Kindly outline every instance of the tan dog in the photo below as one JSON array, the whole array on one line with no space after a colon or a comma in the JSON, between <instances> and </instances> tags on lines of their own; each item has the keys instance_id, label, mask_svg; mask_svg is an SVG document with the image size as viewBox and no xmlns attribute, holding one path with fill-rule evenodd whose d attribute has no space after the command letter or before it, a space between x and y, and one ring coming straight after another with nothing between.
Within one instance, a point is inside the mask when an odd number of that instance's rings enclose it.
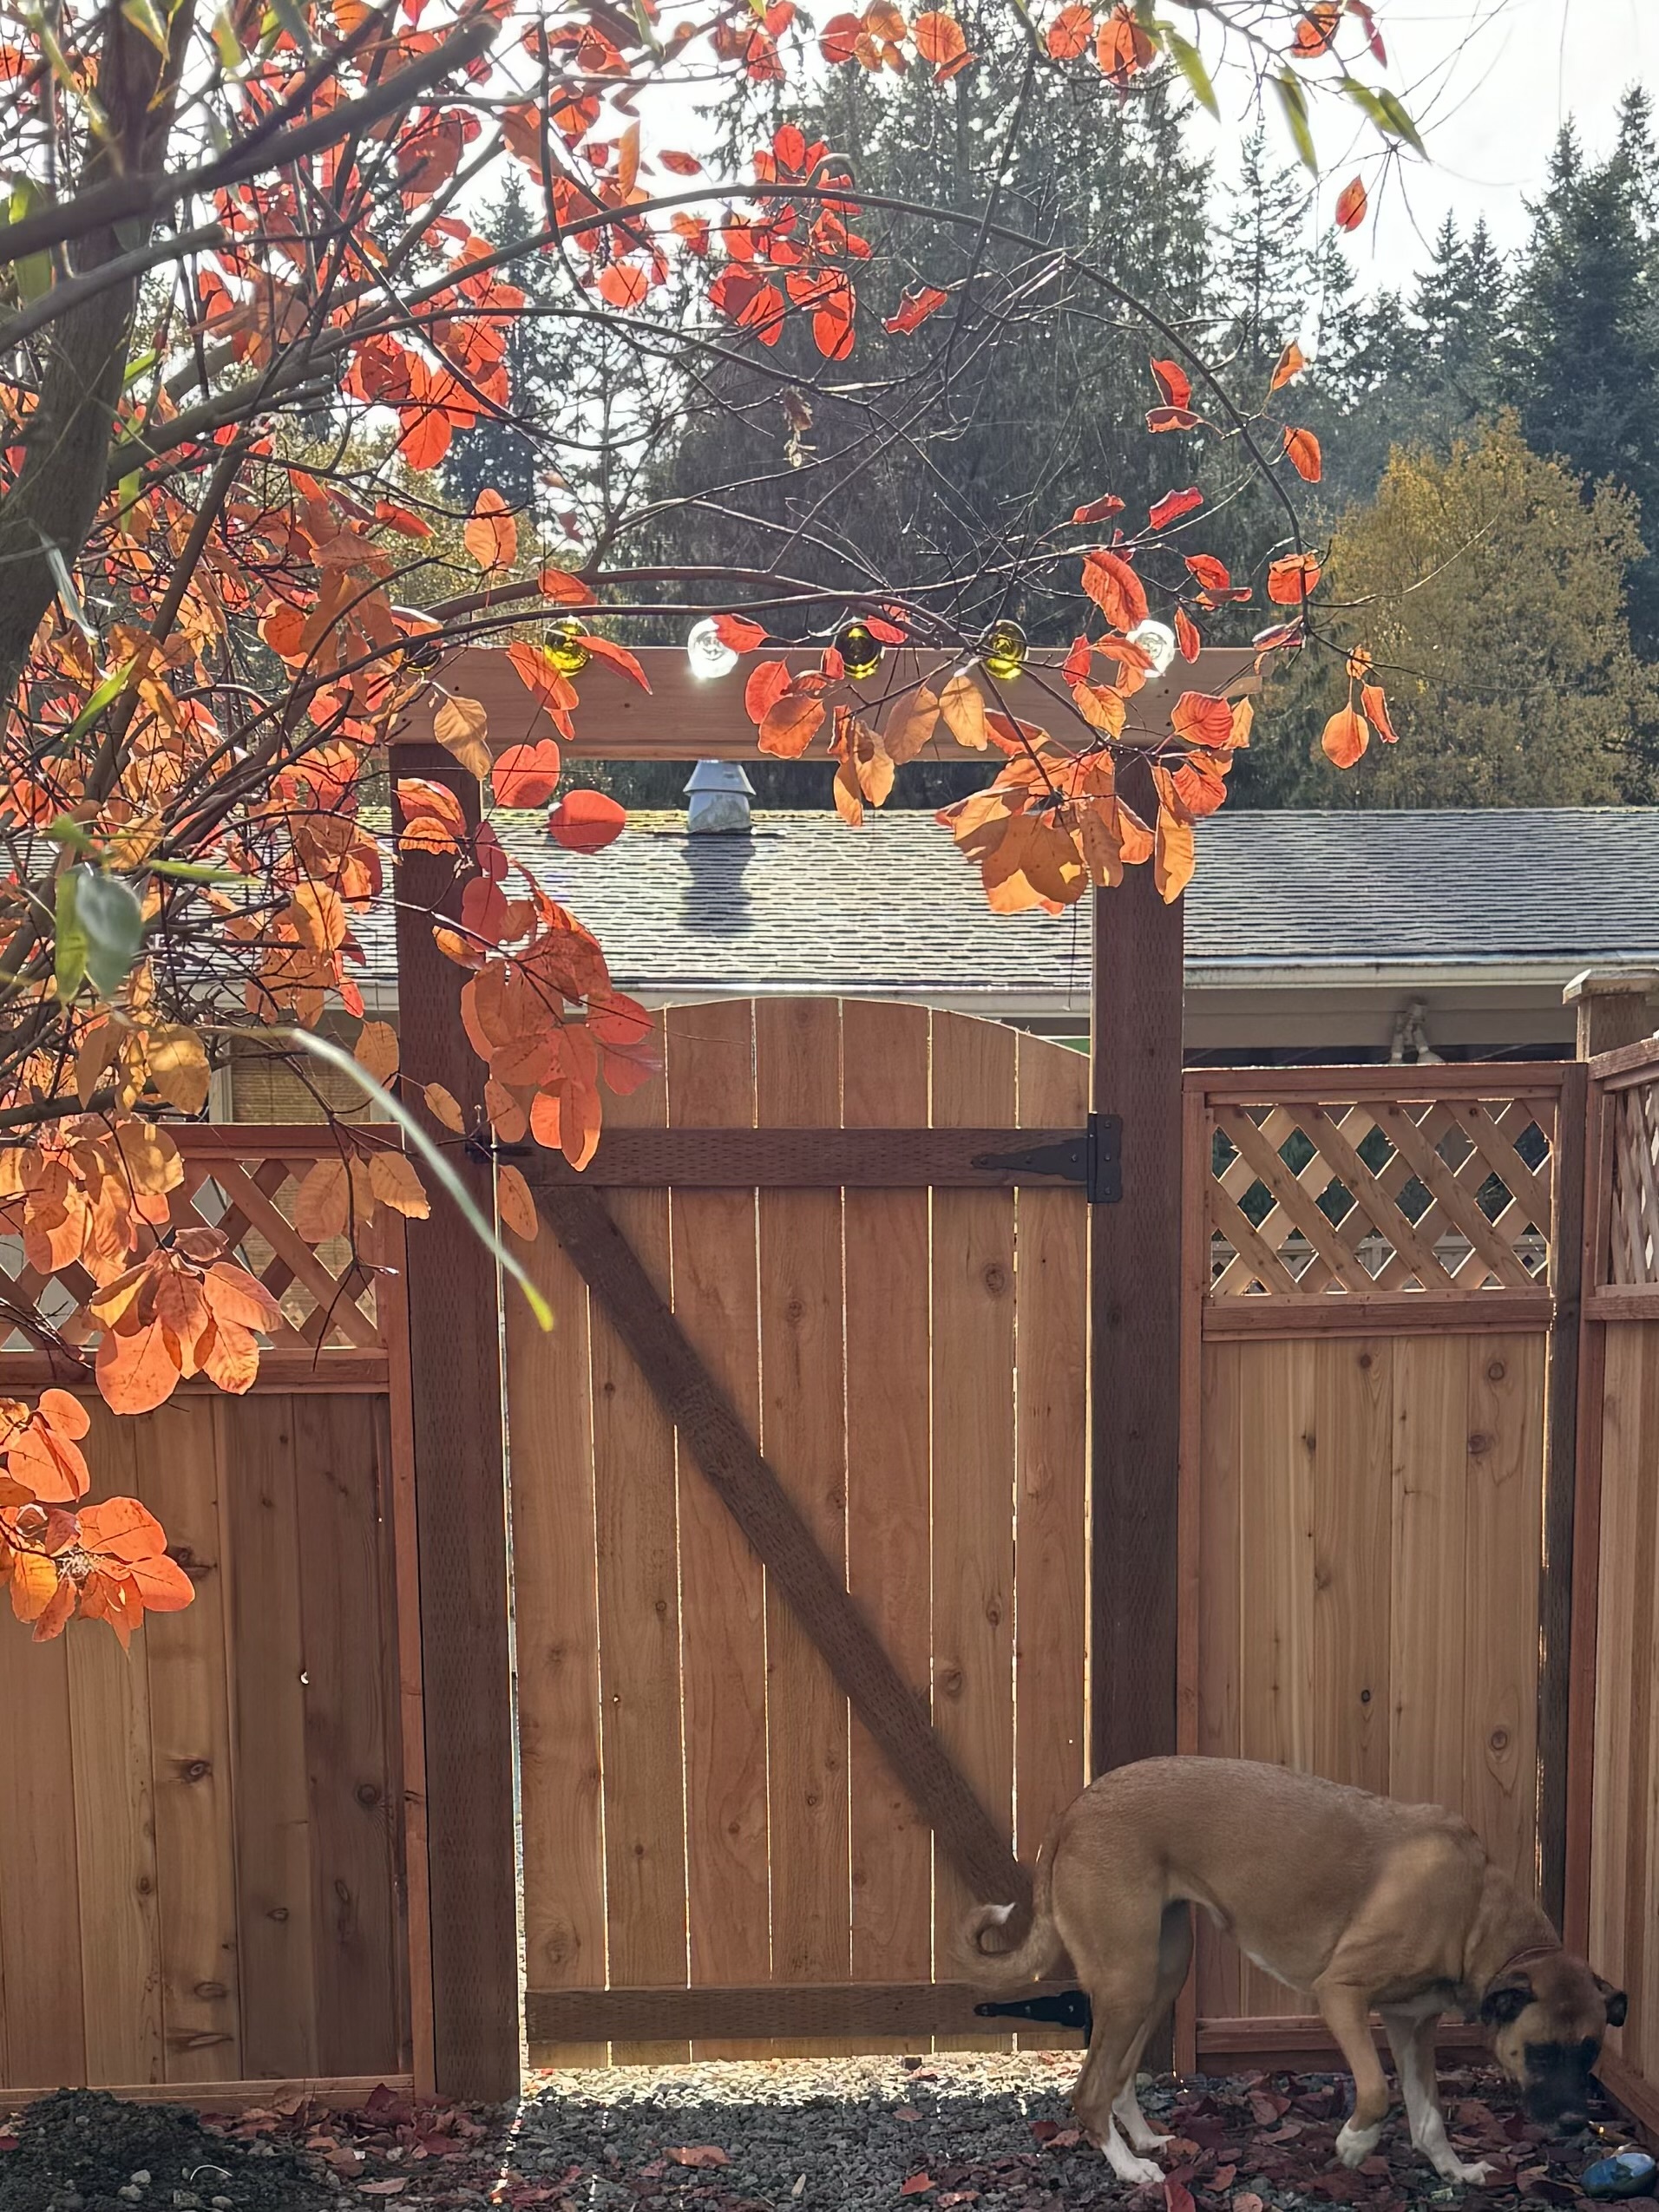
<instances>
[{"instance_id":1,"label":"tan dog","mask_svg":"<svg viewBox=\"0 0 1659 2212\"><path fill-rule=\"evenodd\" d=\"M1355 2167L1375 2148L1391 2101L1368 2021L1380 2012L1395 2060L1413 2143L1449 2181L1483 2182L1489 2168L1460 2161L1448 2141L1435 2086L1435 2023L1448 2010L1477 2016L1493 2030L1497 2061L1522 2088L1530 2115L1548 2121L1581 2109L1607 2026L1623 2024L1626 1999L1564 1950L1544 1914L1492 1863L1465 1821L1437 1807L1399 1803L1271 1765L1202 1757L1153 1759L1109 1772L1077 1798L1056 1823L1038 1863L1031 1927L1014 1948L993 1947L1017 1908L980 1907L965 1927L968 1978L1005 1994L1052 1972L1067 1953L1092 2005L1092 2034L1072 2100L1079 2122L1126 2183L1156 2183L1163 2175L1146 2155L1170 2139L1153 2131L1138 2106L1134 2081L1141 2052L1185 1979L1192 1948L1190 1905L1201 1905L1255 1964L1292 1988L1311 1994L1355 2078L1354 2108L1336 2138L1342 2163Z\"/></svg>"}]
</instances>

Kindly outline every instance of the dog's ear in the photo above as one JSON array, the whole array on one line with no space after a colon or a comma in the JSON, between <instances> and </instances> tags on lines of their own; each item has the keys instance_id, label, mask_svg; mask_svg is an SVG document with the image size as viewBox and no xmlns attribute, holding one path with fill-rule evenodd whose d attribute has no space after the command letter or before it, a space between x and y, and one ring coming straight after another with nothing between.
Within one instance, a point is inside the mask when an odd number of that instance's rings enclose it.
<instances>
[{"instance_id":1,"label":"dog's ear","mask_svg":"<svg viewBox=\"0 0 1659 2212\"><path fill-rule=\"evenodd\" d=\"M1511 2025L1534 1999L1534 1993L1529 1978L1519 1973L1509 1976L1486 1991L1480 2006L1479 2017L1483 2023L1492 2027Z\"/></svg>"},{"instance_id":2,"label":"dog's ear","mask_svg":"<svg viewBox=\"0 0 1659 2212\"><path fill-rule=\"evenodd\" d=\"M1625 1992L1615 1988L1598 1974L1594 1977L1598 1992L1603 1999L1608 2025L1617 2029L1625 2024L1628 2013L1628 1999Z\"/></svg>"}]
</instances>

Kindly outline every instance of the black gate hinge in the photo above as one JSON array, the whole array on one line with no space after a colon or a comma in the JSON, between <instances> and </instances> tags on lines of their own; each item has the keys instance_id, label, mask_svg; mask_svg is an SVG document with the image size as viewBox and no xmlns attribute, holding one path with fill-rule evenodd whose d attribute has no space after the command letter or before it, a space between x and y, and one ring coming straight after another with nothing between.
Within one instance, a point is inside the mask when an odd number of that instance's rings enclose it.
<instances>
[{"instance_id":1,"label":"black gate hinge","mask_svg":"<svg viewBox=\"0 0 1659 2212\"><path fill-rule=\"evenodd\" d=\"M1000 1169L1062 1179L1083 1187L1089 1204L1116 1204L1122 1197L1121 1148L1121 1116L1091 1113L1084 1131L1061 1143L1035 1146L1024 1150L974 1155L971 1165L979 1169Z\"/></svg>"}]
</instances>

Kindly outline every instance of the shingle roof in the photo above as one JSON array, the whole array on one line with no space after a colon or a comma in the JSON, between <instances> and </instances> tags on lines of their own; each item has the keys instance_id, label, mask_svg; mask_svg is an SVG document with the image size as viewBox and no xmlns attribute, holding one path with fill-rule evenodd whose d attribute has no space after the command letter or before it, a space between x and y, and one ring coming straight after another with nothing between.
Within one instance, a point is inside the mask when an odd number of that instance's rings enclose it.
<instances>
[{"instance_id":1,"label":"shingle roof","mask_svg":"<svg viewBox=\"0 0 1659 2212\"><path fill-rule=\"evenodd\" d=\"M502 842L600 937L619 986L651 994L790 991L1084 1005L1090 951L1085 909L998 917L987 908L977 875L926 813L875 814L856 832L824 812L756 815L752 836L687 836L682 815L637 814L621 840L598 856L571 855L551 841L539 815L496 815ZM1393 969L1659 963L1659 808L1421 812L1248 812L1224 814L1200 828L1197 872L1186 901L1189 978L1245 981L1262 969L1374 974ZM373 974L390 972L389 912L361 930Z\"/></svg>"}]
</instances>

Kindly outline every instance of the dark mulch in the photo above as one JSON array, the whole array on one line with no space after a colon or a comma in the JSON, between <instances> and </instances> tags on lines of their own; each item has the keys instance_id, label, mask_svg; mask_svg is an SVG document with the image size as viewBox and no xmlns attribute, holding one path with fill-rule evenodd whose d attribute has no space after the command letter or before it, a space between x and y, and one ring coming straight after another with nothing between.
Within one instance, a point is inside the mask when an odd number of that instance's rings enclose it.
<instances>
[{"instance_id":1,"label":"dark mulch","mask_svg":"<svg viewBox=\"0 0 1659 2212\"><path fill-rule=\"evenodd\" d=\"M382 2090L362 2113L328 2116L298 2101L221 2120L216 2134L184 2115L76 2092L34 2107L0 2163L0 2212L74 2212L73 2186L86 2212L129 2212L135 2200L115 2193L139 2169L152 2175L141 2201L166 2211L222 2195L238 2212L311 2212L311 2208L502 2206L545 2212L872 2212L872 2208L968 2207L978 2212L1308 2212L1334 2205L1398 2212L1468 2202L1472 2212L1587 2202L1576 2178L1594 2156L1630 2139L1609 2105L1590 2137L1554 2139L1525 2121L1506 2084L1485 2070L1449 2071L1441 2078L1448 2124L1462 2156L1495 2162L1493 2183L1474 2191L1443 2183L1413 2151L1396 2115L1376 2156L1355 2174L1336 2165L1333 2143L1351 2093L1347 2078L1316 2074L1160 2081L1142 2092L1149 2116L1174 2132L1162 2189L1130 2193L1073 2130L1066 2102L1077 2061L1072 2057L961 2054L929 2059L782 2062L541 2077L510 2113L419 2104ZM205 2187L198 2169L211 2162L226 2175Z\"/></svg>"},{"instance_id":2,"label":"dark mulch","mask_svg":"<svg viewBox=\"0 0 1659 2212\"><path fill-rule=\"evenodd\" d=\"M330 2197L298 2147L231 2143L192 2113L169 2106L128 2104L98 2091L71 2091L36 2101L0 2140L0 2212L134 2212L136 2206L192 2212L193 2208L233 2208L234 2212L307 2212Z\"/></svg>"}]
</instances>

